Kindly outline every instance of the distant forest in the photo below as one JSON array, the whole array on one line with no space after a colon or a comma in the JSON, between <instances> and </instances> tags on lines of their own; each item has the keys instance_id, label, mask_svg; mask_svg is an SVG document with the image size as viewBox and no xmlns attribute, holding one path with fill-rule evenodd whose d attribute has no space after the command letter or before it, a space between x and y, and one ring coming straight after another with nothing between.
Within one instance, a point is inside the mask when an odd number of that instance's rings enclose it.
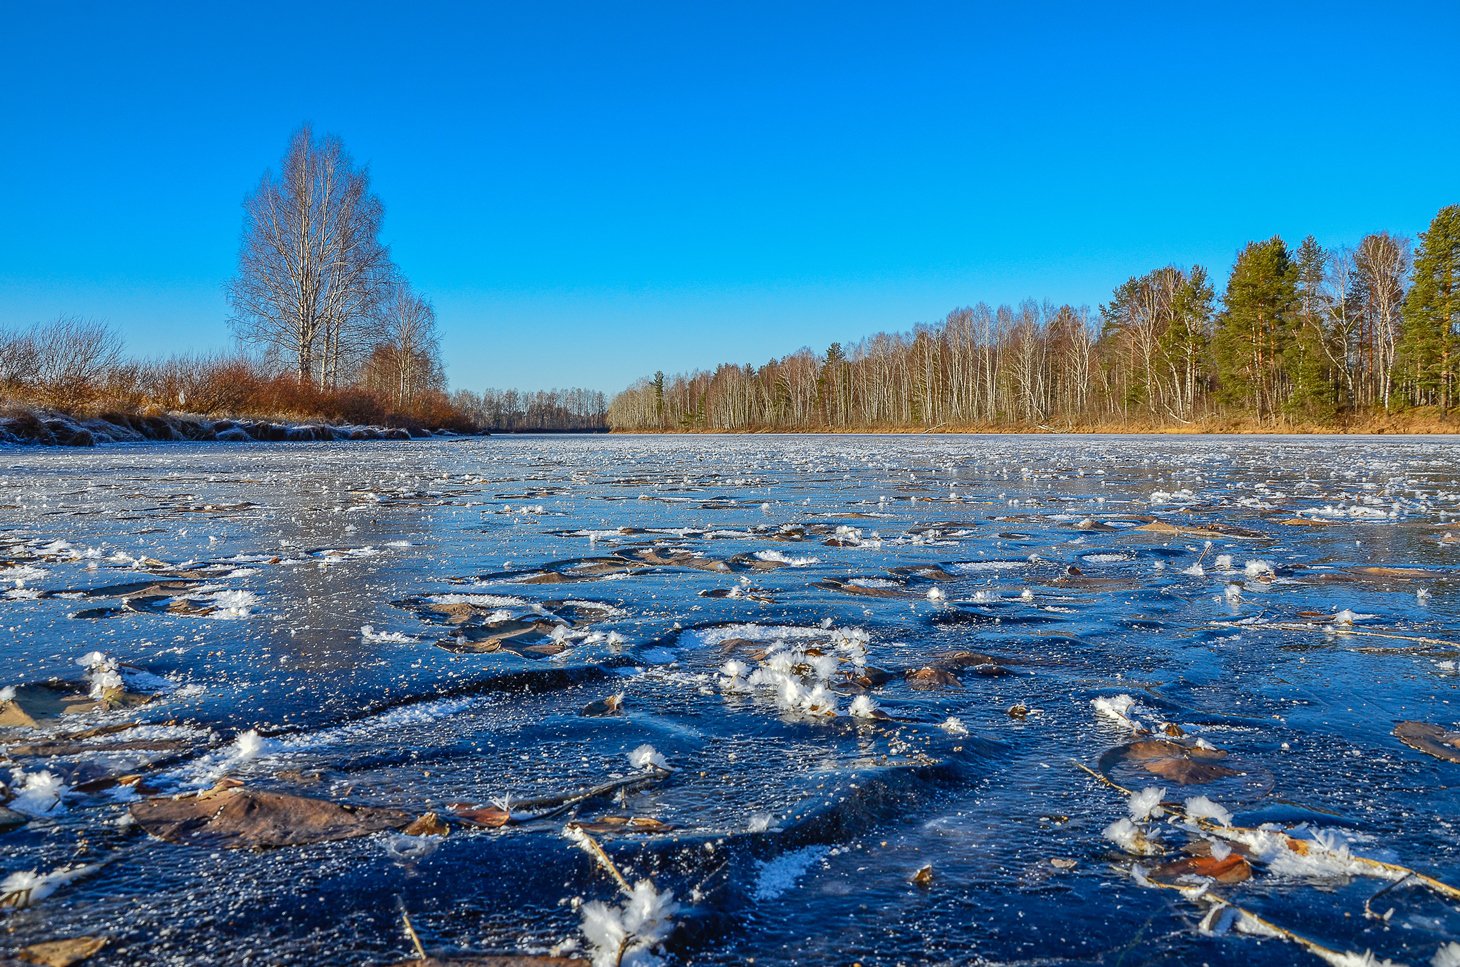
<instances>
[{"instance_id":1,"label":"distant forest","mask_svg":"<svg viewBox=\"0 0 1460 967\"><path fill-rule=\"evenodd\" d=\"M494 432L597 432L607 430L607 397L602 391L574 388L530 392L526 391L486 389L479 394L468 390L460 390L451 394L450 400L454 408L479 428Z\"/></svg>"},{"instance_id":2,"label":"distant forest","mask_svg":"<svg viewBox=\"0 0 1460 967\"><path fill-rule=\"evenodd\" d=\"M1294 251L1280 237L1249 243L1239 254L1220 297L1203 267L1164 266L1124 281L1099 310L1030 300L1015 306L978 304L903 333L877 333L851 345L833 344L822 354L805 349L761 366L724 364L709 371L645 378L612 399L607 418L613 430L723 430L1156 429L1447 428L1460 391L1460 205L1441 209L1417 244L1383 231L1367 236L1354 247L1326 250L1310 235Z\"/></svg>"}]
</instances>

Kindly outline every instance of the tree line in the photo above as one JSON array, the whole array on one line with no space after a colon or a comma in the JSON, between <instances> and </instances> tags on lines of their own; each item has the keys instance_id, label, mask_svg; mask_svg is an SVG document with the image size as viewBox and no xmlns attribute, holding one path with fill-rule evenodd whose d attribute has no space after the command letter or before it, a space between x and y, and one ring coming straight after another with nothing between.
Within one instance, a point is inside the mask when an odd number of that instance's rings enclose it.
<instances>
[{"instance_id":1,"label":"tree line","mask_svg":"<svg viewBox=\"0 0 1460 967\"><path fill-rule=\"evenodd\" d=\"M1099 310L1032 300L995 307L980 303L906 332L874 334L848 346L835 342L823 354L804 349L760 366L724 364L712 370L642 379L614 397L608 408L608 424L618 430L799 430L980 428L1257 427L1351 426L1379 420L1448 419L1460 392L1460 206L1445 207L1415 245L1385 231L1366 236L1356 246L1324 249L1311 235L1293 249L1279 237L1248 243L1238 254L1220 297L1204 267L1163 266L1122 282Z\"/></svg>"},{"instance_id":2,"label":"tree line","mask_svg":"<svg viewBox=\"0 0 1460 967\"><path fill-rule=\"evenodd\" d=\"M468 390L459 390L451 394L450 400L454 408L471 420L477 427L494 432L600 432L608 429L607 415L608 405L606 394L601 391L578 388L528 391L487 389L478 394Z\"/></svg>"}]
</instances>

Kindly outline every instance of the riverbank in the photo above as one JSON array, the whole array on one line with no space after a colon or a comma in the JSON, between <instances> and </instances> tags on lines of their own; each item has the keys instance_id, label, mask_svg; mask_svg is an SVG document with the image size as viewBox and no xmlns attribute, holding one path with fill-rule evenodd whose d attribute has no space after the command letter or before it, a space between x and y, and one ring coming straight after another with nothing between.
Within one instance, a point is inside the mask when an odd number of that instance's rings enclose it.
<instances>
[{"instance_id":1,"label":"riverbank","mask_svg":"<svg viewBox=\"0 0 1460 967\"><path fill-rule=\"evenodd\" d=\"M449 431L419 427L389 427L366 425L286 422L252 419L211 418L180 414L149 415L116 413L82 416L52 410L14 409L0 411L0 444L45 446L88 447L110 443L163 442L291 442L365 440L405 440L457 435Z\"/></svg>"},{"instance_id":2,"label":"riverbank","mask_svg":"<svg viewBox=\"0 0 1460 967\"><path fill-rule=\"evenodd\" d=\"M1453 435L1460 431L1460 420L1425 412L1358 418L1341 423L1269 422L1234 419L1213 419L1183 424L1149 424L1136 421L1050 424L941 424L934 427L894 425L864 427L748 428L639 428L627 429L613 428L609 432L619 435L707 435L724 434L747 435L797 434L880 435L1011 435L1050 434L1203 436L1208 435L1311 435L1315 436L1412 435Z\"/></svg>"}]
</instances>

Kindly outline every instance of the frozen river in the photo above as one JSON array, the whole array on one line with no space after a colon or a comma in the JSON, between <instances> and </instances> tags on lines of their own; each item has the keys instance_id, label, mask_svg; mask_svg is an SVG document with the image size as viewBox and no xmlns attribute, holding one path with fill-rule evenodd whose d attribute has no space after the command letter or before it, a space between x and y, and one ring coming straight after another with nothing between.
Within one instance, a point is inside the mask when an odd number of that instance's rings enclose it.
<instances>
[{"instance_id":1,"label":"frozen river","mask_svg":"<svg viewBox=\"0 0 1460 967\"><path fill-rule=\"evenodd\" d=\"M1460 447L1448 439L997 437L596 437L503 437L407 443L118 445L87 452L0 448L0 846L0 957L36 943L94 937L92 963L386 963L512 953L536 962L755 964L1290 962L1460 964L1460 804Z\"/></svg>"}]
</instances>

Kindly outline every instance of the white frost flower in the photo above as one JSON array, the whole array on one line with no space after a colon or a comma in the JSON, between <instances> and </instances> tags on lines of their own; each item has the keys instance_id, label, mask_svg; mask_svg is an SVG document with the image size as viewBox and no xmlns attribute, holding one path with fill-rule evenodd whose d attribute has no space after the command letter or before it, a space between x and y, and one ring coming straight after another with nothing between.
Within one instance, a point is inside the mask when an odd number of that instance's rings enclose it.
<instances>
[{"instance_id":1,"label":"white frost flower","mask_svg":"<svg viewBox=\"0 0 1460 967\"><path fill-rule=\"evenodd\" d=\"M672 917L679 910L670 891L658 892L649 880L639 880L621 906L612 906L601 901L585 903L581 909L583 933L593 951L593 967L645 967L656 962L651 951L669 937L674 928Z\"/></svg>"},{"instance_id":2,"label":"white frost flower","mask_svg":"<svg viewBox=\"0 0 1460 967\"><path fill-rule=\"evenodd\" d=\"M1431 961L1431 967L1460 967L1460 942L1449 942L1438 949Z\"/></svg>"},{"instance_id":3,"label":"white frost flower","mask_svg":"<svg viewBox=\"0 0 1460 967\"><path fill-rule=\"evenodd\" d=\"M849 708L849 715L856 718L870 719L875 717L878 710L876 703L867 695L858 695L852 701Z\"/></svg>"},{"instance_id":4,"label":"white frost flower","mask_svg":"<svg viewBox=\"0 0 1460 967\"><path fill-rule=\"evenodd\" d=\"M257 758L264 748L264 740L256 730L251 729L241 733L235 738L233 752L234 759L245 761Z\"/></svg>"},{"instance_id":5,"label":"white frost flower","mask_svg":"<svg viewBox=\"0 0 1460 967\"><path fill-rule=\"evenodd\" d=\"M22 768L12 771L12 784L16 794L8 805L13 811L34 817L39 817L65 811L62 800L67 790L66 784L54 774L48 771L26 773Z\"/></svg>"},{"instance_id":6,"label":"white frost flower","mask_svg":"<svg viewBox=\"0 0 1460 967\"><path fill-rule=\"evenodd\" d=\"M672 771L664 756L655 750L653 746L648 744L643 744L634 749L629 755L630 762L637 770L645 770L654 769L666 772Z\"/></svg>"},{"instance_id":7,"label":"white frost flower","mask_svg":"<svg viewBox=\"0 0 1460 967\"><path fill-rule=\"evenodd\" d=\"M76 662L86 669L90 683L89 696L94 699L103 699L108 692L123 687L123 681L117 668L116 662L100 651L91 651Z\"/></svg>"},{"instance_id":8,"label":"white frost flower","mask_svg":"<svg viewBox=\"0 0 1460 967\"><path fill-rule=\"evenodd\" d=\"M65 884L95 870L98 866L94 865L76 865L60 868L48 874L41 874L34 870L14 872L0 882L0 906L9 906L15 909L25 908L41 901Z\"/></svg>"},{"instance_id":9,"label":"white frost flower","mask_svg":"<svg viewBox=\"0 0 1460 967\"><path fill-rule=\"evenodd\" d=\"M1161 816L1163 812L1161 806L1165 793L1165 789L1160 787L1148 787L1130 796L1128 803L1130 818L1136 822L1143 822L1149 819Z\"/></svg>"},{"instance_id":10,"label":"white frost flower","mask_svg":"<svg viewBox=\"0 0 1460 967\"><path fill-rule=\"evenodd\" d=\"M1228 810L1205 796L1198 796L1187 799L1185 805L1185 811L1188 817L1194 821L1209 820L1225 826L1231 826L1231 814Z\"/></svg>"},{"instance_id":11,"label":"white frost flower","mask_svg":"<svg viewBox=\"0 0 1460 967\"><path fill-rule=\"evenodd\" d=\"M954 735L966 735L970 733L959 717L950 716L939 726L945 731Z\"/></svg>"}]
</instances>

